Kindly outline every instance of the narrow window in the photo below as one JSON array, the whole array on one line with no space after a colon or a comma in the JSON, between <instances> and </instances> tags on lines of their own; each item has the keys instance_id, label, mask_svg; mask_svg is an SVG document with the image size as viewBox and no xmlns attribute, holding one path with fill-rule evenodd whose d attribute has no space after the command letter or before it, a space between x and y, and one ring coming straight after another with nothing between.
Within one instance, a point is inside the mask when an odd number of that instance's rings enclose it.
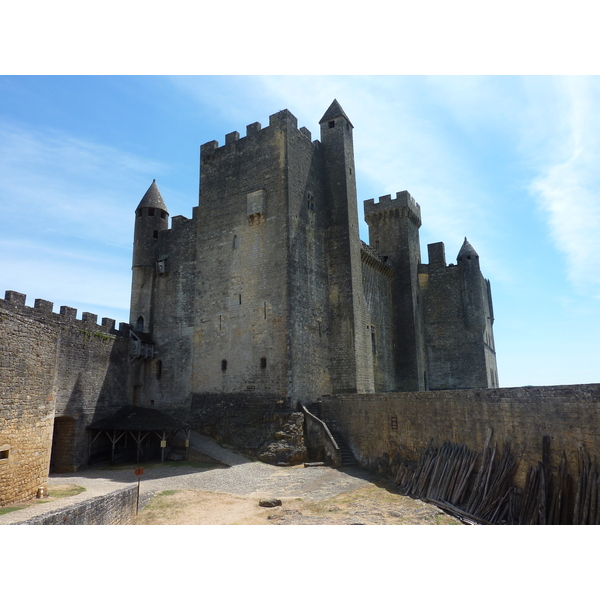
<instances>
[{"instance_id":1,"label":"narrow window","mask_svg":"<svg viewBox=\"0 0 600 600\"><path fill-rule=\"evenodd\" d=\"M144 320L142 316L139 316L137 320L135 330L138 331L143 332L144 328Z\"/></svg>"},{"instance_id":2,"label":"narrow window","mask_svg":"<svg viewBox=\"0 0 600 600\"><path fill-rule=\"evenodd\" d=\"M376 345L375 334L375 330L374 326L371 326L370 329L371 336L372 352L374 356L376 353Z\"/></svg>"},{"instance_id":3,"label":"narrow window","mask_svg":"<svg viewBox=\"0 0 600 600\"><path fill-rule=\"evenodd\" d=\"M238 245L238 237L239 236L235 235L233 237L233 243L232 245L233 249L237 249Z\"/></svg>"},{"instance_id":4,"label":"narrow window","mask_svg":"<svg viewBox=\"0 0 600 600\"><path fill-rule=\"evenodd\" d=\"M158 230L154 230L153 232L153 236L154 238L158 238L158 232L159 234Z\"/></svg>"},{"instance_id":5,"label":"narrow window","mask_svg":"<svg viewBox=\"0 0 600 600\"><path fill-rule=\"evenodd\" d=\"M268 318L267 317L267 308L266 303L265 301L263 308L264 319Z\"/></svg>"},{"instance_id":6,"label":"narrow window","mask_svg":"<svg viewBox=\"0 0 600 600\"><path fill-rule=\"evenodd\" d=\"M2 450L0 450L0 461L3 460L7 460L9 457L10 448L6 448Z\"/></svg>"},{"instance_id":7,"label":"narrow window","mask_svg":"<svg viewBox=\"0 0 600 600\"><path fill-rule=\"evenodd\" d=\"M227 360L223 359L221 362L221 369L223 372L227 370Z\"/></svg>"},{"instance_id":8,"label":"narrow window","mask_svg":"<svg viewBox=\"0 0 600 600\"><path fill-rule=\"evenodd\" d=\"M219 315L219 329L222 330L222 315Z\"/></svg>"},{"instance_id":9,"label":"narrow window","mask_svg":"<svg viewBox=\"0 0 600 600\"><path fill-rule=\"evenodd\" d=\"M239 302L240 306L242 302L242 297L240 293L239 295Z\"/></svg>"},{"instance_id":10,"label":"narrow window","mask_svg":"<svg viewBox=\"0 0 600 600\"><path fill-rule=\"evenodd\" d=\"M141 217L143 213L143 209L139 208L141 209L137 209L136 213L137 217Z\"/></svg>"},{"instance_id":11,"label":"narrow window","mask_svg":"<svg viewBox=\"0 0 600 600\"><path fill-rule=\"evenodd\" d=\"M267 361L266 357L262 357L260 360L260 365L261 369L265 369L267 365Z\"/></svg>"},{"instance_id":12,"label":"narrow window","mask_svg":"<svg viewBox=\"0 0 600 600\"><path fill-rule=\"evenodd\" d=\"M161 211L161 217L162 219L166 219L167 217L167 213L165 211Z\"/></svg>"},{"instance_id":13,"label":"narrow window","mask_svg":"<svg viewBox=\"0 0 600 600\"><path fill-rule=\"evenodd\" d=\"M334 128L335 126L335 121L331 120L333 121L329 121L328 124L329 128Z\"/></svg>"},{"instance_id":14,"label":"narrow window","mask_svg":"<svg viewBox=\"0 0 600 600\"><path fill-rule=\"evenodd\" d=\"M148 216L154 216L155 212L155 209L153 208L149 208L148 211Z\"/></svg>"}]
</instances>

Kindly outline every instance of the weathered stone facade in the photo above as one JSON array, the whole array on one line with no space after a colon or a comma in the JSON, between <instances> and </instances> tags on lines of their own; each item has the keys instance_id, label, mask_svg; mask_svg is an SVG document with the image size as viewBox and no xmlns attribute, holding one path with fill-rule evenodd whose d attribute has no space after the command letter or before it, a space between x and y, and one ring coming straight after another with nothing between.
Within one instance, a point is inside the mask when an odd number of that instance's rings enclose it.
<instances>
[{"instance_id":1,"label":"weathered stone facade","mask_svg":"<svg viewBox=\"0 0 600 600\"><path fill-rule=\"evenodd\" d=\"M321 141L312 141L310 134L287 109L271 116L266 129L257 123L248 126L245 138L234 132L227 135L224 147L213 141L201 146L199 205L193 209L193 218L175 217L169 230L167 206L154 181L136 209L130 325L153 347L152 355L136 359L132 395L135 402L163 409L188 407L193 394L268 394L291 399L292 408L327 394L385 391L493 387L498 385L493 338L490 288L480 273L478 255L455 268L438 262L422 266L419 247L420 207L407 192L365 202L365 216L369 225L370 247L359 239L352 124L336 100L320 120Z\"/></svg>"},{"instance_id":2,"label":"weathered stone facade","mask_svg":"<svg viewBox=\"0 0 600 600\"><path fill-rule=\"evenodd\" d=\"M84 313L82 320L76 319L76 309L61 306L60 314L52 312L53 304L44 300L36 300L33 308L25 305L26 296L10 290L0 302L0 356L1 378L0 401L0 505L31 498L36 495L38 487L46 482L50 468L58 472L74 471L87 462L87 426L94 419L111 412L120 405L128 403L127 394L131 387L128 380L129 328L124 323L122 331L115 331L113 320L105 319L98 326L96 314Z\"/></svg>"}]
</instances>

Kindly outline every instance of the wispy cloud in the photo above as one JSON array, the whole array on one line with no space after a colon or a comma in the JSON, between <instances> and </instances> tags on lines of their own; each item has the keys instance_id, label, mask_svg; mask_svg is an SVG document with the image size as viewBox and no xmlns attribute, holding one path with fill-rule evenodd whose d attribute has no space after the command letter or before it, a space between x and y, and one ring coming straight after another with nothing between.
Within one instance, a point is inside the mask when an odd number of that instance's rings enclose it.
<instances>
[{"instance_id":1,"label":"wispy cloud","mask_svg":"<svg viewBox=\"0 0 600 600\"><path fill-rule=\"evenodd\" d=\"M165 170L165 166L115 148L76 138L64 132L51 129L36 129L0 119L0 202L9 213L16 227L21 223L54 228L60 231L78 231L80 236L103 240L108 232L124 241L129 234L132 210L131 203L151 181L151 174Z\"/></svg>"},{"instance_id":2,"label":"wispy cloud","mask_svg":"<svg viewBox=\"0 0 600 600\"><path fill-rule=\"evenodd\" d=\"M5 266L1 277L3 287L27 294L29 300L39 297L55 302L73 305L81 310L109 312L101 315L123 320L129 301L130 269L133 217L135 205L151 181L153 173L164 171L165 166L113 147L96 143L50 128L35 128L12 121L0 120L0 201L6 226L1 245Z\"/></svg>"},{"instance_id":3,"label":"wispy cloud","mask_svg":"<svg viewBox=\"0 0 600 600\"><path fill-rule=\"evenodd\" d=\"M600 99L600 81L595 78L567 78L555 80L556 92L563 108L562 114L555 114L551 122L540 124L540 143L529 150L536 157L539 167L538 173L531 182L530 189L548 226L551 237L558 251L565 255L569 279L579 292L591 294L600 299L600 184L600 119L596 108Z\"/></svg>"}]
</instances>

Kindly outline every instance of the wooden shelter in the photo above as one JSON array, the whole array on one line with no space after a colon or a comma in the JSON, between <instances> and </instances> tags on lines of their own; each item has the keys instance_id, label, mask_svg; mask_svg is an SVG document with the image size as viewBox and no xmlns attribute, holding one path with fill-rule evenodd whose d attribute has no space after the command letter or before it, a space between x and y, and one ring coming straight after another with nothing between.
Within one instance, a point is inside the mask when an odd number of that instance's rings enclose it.
<instances>
[{"instance_id":1,"label":"wooden shelter","mask_svg":"<svg viewBox=\"0 0 600 600\"><path fill-rule=\"evenodd\" d=\"M136 462L140 461L140 454L143 442L157 438L157 449L160 448L161 462L165 461L165 451L168 446L173 444L176 435L181 432L185 437L185 459L189 459L189 440L190 426L184 422L155 409L130 405L117 410L113 415L93 422L87 429L91 431L90 440L90 456L93 444L103 433L111 442L111 462L115 461L115 450L119 442L125 442L132 437L136 444Z\"/></svg>"}]
</instances>

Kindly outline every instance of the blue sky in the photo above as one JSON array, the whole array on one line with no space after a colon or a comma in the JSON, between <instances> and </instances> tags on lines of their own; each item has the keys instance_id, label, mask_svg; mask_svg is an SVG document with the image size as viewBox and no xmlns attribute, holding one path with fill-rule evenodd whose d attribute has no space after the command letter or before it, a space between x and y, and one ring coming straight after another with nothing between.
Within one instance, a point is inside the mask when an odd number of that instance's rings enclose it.
<instances>
[{"instance_id":1,"label":"blue sky","mask_svg":"<svg viewBox=\"0 0 600 600\"><path fill-rule=\"evenodd\" d=\"M262 76L0 76L0 203L6 224L0 243L4 259L0 288L25 293L30 306L37 297L53 301L57 312L62 304L127 322L134 210L154 177L172 215L189 216L198 201L199 145L214 139L222 143L231 130L245 135L245 125L258 121L267 126L269 115L287 107L318 139L318 122L334 97L340 102L355 127L355 154L360 215L363 200L407 189L422 207L422 262L427 262L427 243L445 241L447 262L454 262L465 235L479 253L483 274L491 280L496 320L494 326L501 386L589 383L598 381L600 318L600 85L599 77L501 76ZM361 237L368 242L367 228L361 217Z\"/></svg>"}]
</instances>

